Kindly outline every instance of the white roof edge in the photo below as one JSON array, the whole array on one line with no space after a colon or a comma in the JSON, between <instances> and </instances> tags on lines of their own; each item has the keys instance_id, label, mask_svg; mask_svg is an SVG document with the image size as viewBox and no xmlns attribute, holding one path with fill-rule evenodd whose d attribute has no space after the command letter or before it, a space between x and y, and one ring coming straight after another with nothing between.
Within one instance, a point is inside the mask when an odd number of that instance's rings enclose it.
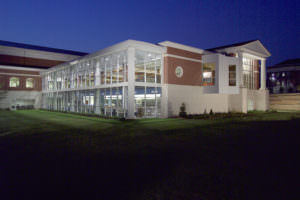
<instances>
[{"instance_id":1,"label":"white roof edge","mask_svg":"<svg viewBox=\"0 0 300 200\"><path fill-rule=\"evenodd\" d=\"M171 47L179 49L181 49L192 52L197 53L203 54L202 53L205 51L202 49L193 47L186 45L181 44L169 41L164 41L157 44L159 44L159 45L167 47Z\"/></svg>"},{"instance_id":2,"label":"white roof edge","mask_svg":"<svg viewBox=\"0 0 300 200\"><path fill-rule=\"evenodd\" d=\"M271 56L271 54L264 46L260 41L261 40L254 40L256 41L249 42L249 43L237 46L235 46L224 48L216 49L216 51L220 51L225 50L225 51L232 50L240 50L249 51L249 52L257 55L258 56L266 58ZM247 49L247 45L252 44L252 43L256 43L264 50L265 54L260 53L255 51L255 53L253 50Z\"/></svg>"},{"instance_id":3,"label":"white roof edge","mask_svg":"<svg viewBox=\"0 0 300 200\"><path fill-rule=\"evenodd\" d=\"M260 40L258 40L256 41L260 43L259 44L265 51L267 55L268 58L269 56L270 58L271 54L266 47L262 44Z\"/></svg>"},{"instance_id":4,"label":"white roof edge","mask_svg":"<svg viewBox=\"0 0 300 200\"><path fill-rule=\"evenodd\" d=\"M119 50L123 50L126 48L131 47L135 47L140 48L138 47L144 48L158 52L164 53L166 49L164 47L151 43L135 40L129 39L124 41L123 41L104 48L93 53L77 58L74 59L60 64L48 69L50 71L55 69L53 68L57 68L62 67L68 64L76 63L82 61L83 61L86 59L96 57L102 55L108 54Z\"/></svg>"},{"instance_id":5,"label":"white roof edge","mask_svg":"<svg viewBox=\"0 0 300 200\"><path fill-rule=\"evenodd\" d=\"M26 67L11 66L4 65L0 65L0 68L5 69L21 70L26 71L42 71L40 72L44 71L46 71L49 69L41 69Z\"/></svg>"},{"instance_id":6,"label":"white roof edge","mask_svg":"<svg viewBox=\"0 0 300 200\"><path fill-rule=\"evenodd\" d=\"M133 39L129 39L124 41L123 41L107 47L95 52L79 58L78 58L74 60L79 60L87 58L94 56L95 56L112 52L117 50L120 49L126 48L131 46L132 47L147 47L157 51L164 51L164 48L158 45L142 41L132 40Z\"/></svg>"}]
</instances>

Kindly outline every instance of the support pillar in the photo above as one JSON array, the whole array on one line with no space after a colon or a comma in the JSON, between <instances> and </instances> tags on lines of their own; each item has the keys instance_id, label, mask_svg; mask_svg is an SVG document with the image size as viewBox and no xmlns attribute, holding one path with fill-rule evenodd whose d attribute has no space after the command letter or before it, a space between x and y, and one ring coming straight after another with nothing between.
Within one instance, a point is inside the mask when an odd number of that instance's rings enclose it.
<instances>
[{"instance_id":1,"label":"support pillar","mask_svg":"<svg viewBox=\"0 0 300 200\"><path fill-rule=\"evenodd\" d=\"M95 113L99 115L101 114L100 111L100 89L96 89L95 96L95 101L97 102L94 102L96 108L95 109Z\"/></svg>"},{"instance_id":2,"label":"support pillar","mask_svg":"<svg viewBox=\"0 0 300 200\"><path fill-rule=\"evenodd\" d=\"M262 60L261 58L261 63L260 78L260 88L261 90L265 90L266 88L266 60L264 57Z\"/></svg>"},{"instance_id":3,"label":"support pillar","mask_svg":"<svg viewBox=\"0 0 300 200\"><path fill-rule=\"evenodd\" d=\"M243 56L242 52L238 52L239 66L239 72L238 76L239 84L240 87L244 87L243 74Z\"/></svg>"},{"instance_id":4,"label":"support pillar","mask_svg":"<svg viewBox=\"0 0 300 200\"><path fill-rule=\"evenodd\" d=\"M135 84L134 86L135 80L135 60L134 62L135 56L135 50L133 47L129 47L128 50L127 55L128 53L128 114L127 118L130 119L134 119L135 117L134 113L135 107L135 101L134 97L135 93Z\"/></svg>"},{"instance_id":5,"label":"support pillar","mask_svg":"<svg viewBox=\"0 0 300 200\"><path fill-rule=\"evenodd\" d=\"M100 84L100 71L99 64L97 62L99 61L94 61L96 62L95 65L96 66L95 73L95 86L101 85Z\"/></svg>"},{"instance_id":6,"label":"support pillar","mask_svg":"<svg viewBox=\"0 0 300 200\"><path fill-rule=\"evenodd\" d=\"M75 112L75 105L76 107L75 102L75 91L71 91L71 112Z\"/></svg>"}]
</instances>

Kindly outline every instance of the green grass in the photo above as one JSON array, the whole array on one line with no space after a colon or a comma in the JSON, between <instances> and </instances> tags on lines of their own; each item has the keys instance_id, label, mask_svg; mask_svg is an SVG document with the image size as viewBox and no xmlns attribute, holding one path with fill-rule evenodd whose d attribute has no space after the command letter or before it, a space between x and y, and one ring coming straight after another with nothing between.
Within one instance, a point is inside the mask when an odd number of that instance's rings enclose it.
<instances>
[{"instance_id":1,"label":"green grass","mask_svg":"<svg viewBox=\"0 0 300 200\"><path fill-rule=\"evenodd\" d=\"M63 113L34 110L12 111L0 111L0 194L3 199L30 199L34 198L43 199L47 197L70 199L75 198L89 199L93 198L102 199L288 199L296 194L299 178L299 143L300 113L252 112L243 118L233 114L231 118L221 118L217 120L156 119L146 119L123 121L97 118Z\"/></svg>"}]
</instances>

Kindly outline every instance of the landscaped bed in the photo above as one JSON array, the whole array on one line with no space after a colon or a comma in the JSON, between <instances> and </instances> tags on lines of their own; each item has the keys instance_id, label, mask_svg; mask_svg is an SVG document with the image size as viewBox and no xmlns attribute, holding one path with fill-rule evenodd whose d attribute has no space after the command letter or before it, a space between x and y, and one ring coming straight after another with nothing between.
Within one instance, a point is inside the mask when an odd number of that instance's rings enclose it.
<instances>
[{"instance_id":1,"label":"landscaped bed","mask_svg":"<svg viewBox=\"0 0 300 200\"><path fill-rule=\"evenodd\" d=\"M254 112L244 115L235 114L229 115L213 115L216 117L201 119L147 119L123 121L63 113L33 110L21 110L19 111L0 111L0 189L1 199L11 199L15 197L22 199L38 197L42 199L52 196L68 199L78 198L87 199L94 197L101 199L287 199L295 195L298 189L297 185L299 178L299 139L300 113Z\"/></svg>"}]
</instances>

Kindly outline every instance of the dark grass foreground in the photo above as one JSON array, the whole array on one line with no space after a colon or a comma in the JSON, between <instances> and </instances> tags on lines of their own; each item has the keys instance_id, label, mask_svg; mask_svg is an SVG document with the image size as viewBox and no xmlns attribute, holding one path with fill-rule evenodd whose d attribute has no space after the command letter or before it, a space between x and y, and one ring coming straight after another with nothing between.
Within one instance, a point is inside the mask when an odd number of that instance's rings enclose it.
<instances>
[{"instance_id":1,"label":"dark grass foreground","mask_svg":"<svg viewBox=\"0 0 300 200\"><path fill-rule=\"evenodd\" d=\"M87 199L191 199L298 199L300 171L299 157L300 143L300 113L251 113L244 118L234 117L230 119L208 120L159 119L128 121L106 120L97 118L43 111L20 111L14 112L0 111L0 199Z\"/></svg>"}]
</instances>

